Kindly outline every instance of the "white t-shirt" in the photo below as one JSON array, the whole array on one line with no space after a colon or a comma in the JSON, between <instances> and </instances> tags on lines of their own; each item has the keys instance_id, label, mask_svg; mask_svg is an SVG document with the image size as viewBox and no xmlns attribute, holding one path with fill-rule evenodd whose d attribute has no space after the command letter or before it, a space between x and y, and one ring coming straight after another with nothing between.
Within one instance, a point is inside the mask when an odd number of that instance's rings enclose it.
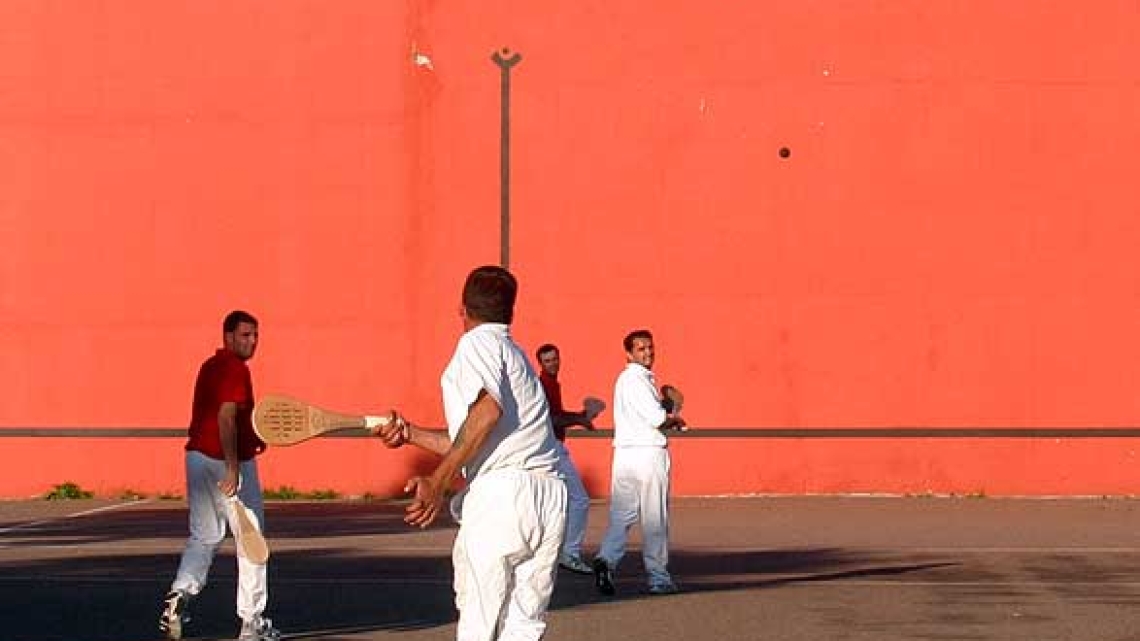
<instances>
[{"instance_id":1,"label":"white t-shirt","mask_svg":"<svg viewBox=\"0 0 1140 641\"><path fill-rule=\"evenodd\" d=\"M516 469L554 471L558 458L548 404L539 380L521 348L513 341L507 325L498 323L483 323L471 329L460 338L453 357L441 376L442 395L449 436L453 440L468 414L470 406L477 400L480 390L485 390L499 405L503 414L482 447L462 470L469 484L481 474L500 469Z\"/></svg>"},{"instance_id":2,"label":"white t-shirt","mask_svg":"<svg viewBox=\"0 0 1140 641\"><path fill-rule=\"evenodd\" d=\"M667 445L667 437L657 428L665 422L667 415L661 404L653 373L645 367L636 363L629 363L616 380L614 395L614 447L640 447L644 446L663 447Z\"/></svg>"}]
</instances>

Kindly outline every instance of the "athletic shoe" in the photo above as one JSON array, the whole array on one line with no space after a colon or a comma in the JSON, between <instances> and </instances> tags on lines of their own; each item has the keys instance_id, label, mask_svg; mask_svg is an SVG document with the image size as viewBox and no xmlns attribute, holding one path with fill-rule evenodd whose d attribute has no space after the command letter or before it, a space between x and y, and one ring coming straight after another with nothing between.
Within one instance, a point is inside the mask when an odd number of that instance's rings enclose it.
<instances>
[{"instance_id":1,"label":"athletic shoe","mask_svg":"<svg viewBox=\"0 0 1140 641\"><path fill-rule=\"evenodd\" d=\"M163 608L159 621L159 629L168 639L175 640L182 639L183 625L191 619L185 613L189 597L188 593L178 590L172 590L165 596Z\"/></svg>"},{"instance_id":2,"label":"athletic shoe","mask_svg":"<svg viewBox=\"0 0 1140 641\"><path fill-rule=\"evenodd\" d=\"M578 556L562 555L559 560L559 565L563 568L579 574L593 574L593 568Z\"/></svg>"},{"instance_id":3,"label":"athletic shoe","mask_svg":"<svg viewBox=\"0 0 1140 641\"><path fill-rule=\"evenodd\" d=\"M664 595L675 594L679 592L678 586L675 583L669 582L667 583L662 583L654 584L649 586L649 594L654 595Z\"/></svg>"},{"instance_id":4,"label":"athletic shoe","mask_svg":"<svg viewBox=\"0 0 1140 641\"><path fill-rule=\"evenodd\" d=\"M611 570L606 562L600 558L596 558L593 563L593 569L595 577L595 584L598 590L604 595L611 596L615 594L615 587L612 578Z\"/></svg>"},{"instance_id":5,"label":"athletic shoe","mask_svg":"<svg viewBox=\"0 0 1140 641\"><path fill-rule=\"evenodd\" d=\"M238 641L278 641L281 635L279 631L273 627L271 620L264 617L258 616L251 620L243 622Z\"/></svg>"}]
</instances>

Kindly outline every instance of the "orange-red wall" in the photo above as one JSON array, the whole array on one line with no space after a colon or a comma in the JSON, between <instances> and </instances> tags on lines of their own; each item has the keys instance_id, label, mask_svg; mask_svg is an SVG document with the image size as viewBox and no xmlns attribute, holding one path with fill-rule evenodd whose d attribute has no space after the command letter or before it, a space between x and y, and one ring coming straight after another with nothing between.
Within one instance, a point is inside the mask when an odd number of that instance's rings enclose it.
<instances>
[{"instance_id":1,"label":"orange-red wall","mask_svg":"<svg viewBox=\"0 0 1140 641\"><path fill-rule=\"evenodd\" d=\"M1140 10L1134 2L761 2L748 5L614 0L570 3L303 1L0 3L0 378L0 427L173 427L185 425L194 370L217 343L220 317L241 306L263 318L263 345L252 366L259 391L287 391L346 411L399 406L420 422L441 424L436 380L460 330L454 311L461 279L470 266L499 260L499 72L489 55L504 45L524 55L512 72L512 266L523 282L516 334L527 347L554 340L564 348L566 397L609 396L626 330L648 325L659 337L660 376L685 388L692 423L716 427L1129 427L1140 412L1136 245L1140 237L1131 155L1140 147ZM678 488L687 492L916 491L1014 493L1138 493L1133 440L688 439L677 442ZM6 464L0 495L32 493L84 470L80 482L99 487L160 488L178 484L177 442L0 438ZM265 465L270 483L381 489L410 466L402 453L359 453L360 440L335 440L271 454ZM588 440L577 460L605 475L605 442Z\"/></svg>"}]
</instances>

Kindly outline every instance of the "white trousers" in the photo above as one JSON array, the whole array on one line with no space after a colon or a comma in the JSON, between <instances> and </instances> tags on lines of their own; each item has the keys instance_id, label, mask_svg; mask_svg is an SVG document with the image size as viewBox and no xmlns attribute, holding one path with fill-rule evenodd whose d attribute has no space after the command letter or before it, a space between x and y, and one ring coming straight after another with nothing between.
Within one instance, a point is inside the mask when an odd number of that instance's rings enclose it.
<instances>
[{"instance_id":1,"label":"white trousers","mask_svg":"<svg viewBox=\"0 0 1140 641\"><path fill-rule=\"evenodd\" d=\"M560 441L558 445L560 461L558 471L563 476L567 490L567 499L568 507L565 536L562 548L562 555L572 557L581 557L583 543L585 538L590 502L590 497L570 456L570 451Z\"/></svg>"},{"instance_id":2,"label":"white trousers","mask_svg":"<svg viewBox=\"0 0 1140 641\"><path fill-rule=\"evenodd\" d=\"M454 582L459 619L457 629L457 641L539 641L546 629L545 616L554 586L557 559L564 533L566 510L566 490L564 482L554 474L528 472L521 470L494 470L481 475L469 486L463 499L460 525L453 550Z\"/></svg>"},{"instance_id":3,"label":"white trousers","mask_svg":"<svg viewBox=\"0 0 1140 641\"><path fill-rule=\"evenodd\" d=\"M613 452L611 492L609 522L598 556L612 569L617 567L625 553L629 529L640 520L643 545L642 557L650 586L670 584L672 580L668 571L668 504L671 460L667 449L655 447L617 447Z\"/></svg>"},{"instance_id":4,"label":"white trousers","mask_svg":"<svg viewBox=\"0 0 1140 641\"><path fill-rule=\"evenodd\" d=\"M198 595L207 582L208 574L218 547L225 537L227 524L233 532L235 515L216 484L225 476L225 463L194 451L187 451L185 460L190 533L171 589L184 591L191 595ZM267 603L267 566L255 564L236 554L238 565L238 579L236 605L237 614L244 622L263 614ZM264 532L264 515L261 489L256 462L252 459L240 464L240 486L238 495L242 501L256 516L260 527Z\"/></svg>"}]
</instances>

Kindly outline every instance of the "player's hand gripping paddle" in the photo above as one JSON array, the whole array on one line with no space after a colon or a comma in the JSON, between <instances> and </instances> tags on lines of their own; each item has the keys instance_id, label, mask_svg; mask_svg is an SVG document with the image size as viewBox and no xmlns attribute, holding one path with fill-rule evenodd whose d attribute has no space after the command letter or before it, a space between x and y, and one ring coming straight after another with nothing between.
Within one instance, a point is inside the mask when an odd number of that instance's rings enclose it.
<instances>
[{"instance_id":1,"label":"player's hand gripping paddle","mask_svg":"<svg viewBox=\"0 0 1140 641\"><path fill-rule=\"evenodd\" d=\"M269 557L269 550L268 545L262 534L255 515L235 494L227 498L228 507L235 512L234 525L234 533L238 554L253 563L264 566Z\"/></svg>"},{"instance_id":2,"label":"player's hand gripping paddle","mask_svg":"<svg viewBox=\"0 0 1140 641\"><path fill-rule=\"evenodd\" d=\"M671 385L665 385L661 387L662 405L668 413L675 414L680 414L682 408L684 403L684 394L678 389Z\"/></svg>"},{"instance_id":3,"label":"player's hand gripping paddle","mask_svg":"<svg viewBox=\"0 0 1140 641\"><path fill-rule=\"evenodd\" d=\"M381 427L391 422L391 416L374 416L346 414L330 411L284 395L267 395L256 403L253 414L253 429L266 444L277 446L290 446L329 432L348 429L364 429L374 434Z\"/></svg>"},{"instance_id":4,"label":"player's hand gripping paddle","mask_svg":"<svg viewBox=\"0 0 1140 641\"><path fill-rule=\"evenodd\" d=\"M671 385L663 385L661 389L662 405L666 412L680 419L681 412L684 402L684 395L679 389ZM687 426L683 422L677 427L677 431L687 431Z\"/></svg>"}]
</instances>

